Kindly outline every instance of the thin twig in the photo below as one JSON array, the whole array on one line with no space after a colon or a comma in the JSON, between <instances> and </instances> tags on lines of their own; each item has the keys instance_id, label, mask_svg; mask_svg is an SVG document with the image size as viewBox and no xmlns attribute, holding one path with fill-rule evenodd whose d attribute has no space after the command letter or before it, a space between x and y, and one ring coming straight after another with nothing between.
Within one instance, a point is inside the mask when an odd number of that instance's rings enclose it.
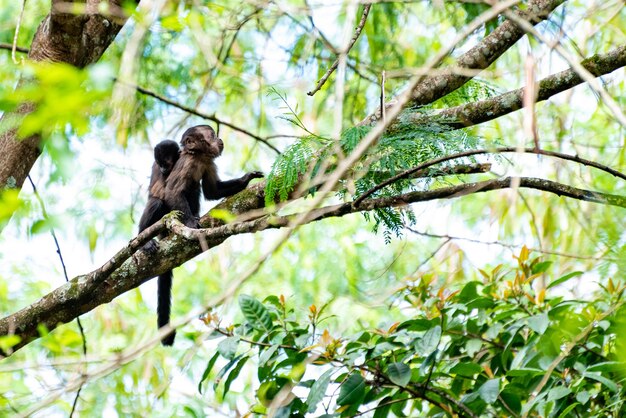
<instances>
[{"instance_id":1,"label":"thin twig","mask_svg":"<svg viewBox=\"0 0 626 418\"><path fill-rule=\"evenodd\" d=\"M358 39L362 31L367 19L367 17L371 8L371 4L366 4L363 9L363 13L361 19L356 28L355 32L346 49L342 54L346 54L347 55L355 43ZM339 58L338 56L331 66L317 83L315 87L312 91L307 92L307 95L312 96L318 91L320 90L330 76L336 69L339 63Z\"/></svg>"},{"instance_id":2,"label":"thin twig","mask_svg":"<svg viewBox=\"0 0 626 418\"><path fill-rule=\"evenodd\" d=\"M69 279L66 267L58 239L54 229L51 225L50 231L56 247L56 251L59 257L66 282L69 282ZM27 176L27 177L33 189L34 194L40 205L44 219L48 221L50 220L43 200L38 191L30 175ZM83 356L87 356L87 342L83 327L79 315L76 320L81 336L82 342ZM78 388L69 417L72 418L77 406L81 390L82 390L82 385Z\"/></svg>"},{"instance_id":3,"label":"thin twig","mask_svg":"<svg viewBox=\"0 0 626 418\"><path fill-rule=\"evenodd\" d=\"M453 236L446 234L437 234L419 231L405 225L405 229L415 234L426 237L445 240L464 241L484 245L495 245L511 249L522 248L526 244L511 244L498 241L483 241L465 237ZM616 262L618 260L609 258L592 256L583 256L565 253L542 249L532 248L533 247L527 249L532 252L537 252L543 254L575 259L585 260L604 261L604 260Z\"/></svg>"},{"instance_id":4,"label":"thin twig","mask_svg":"<svg viewBox=\"0 0 626 418\"><path fill-rule=\"evenodd\" d=\"M17 43L20 30L24 12L26 3L27 0L23 0L19 16L17 21L12 47L12 54L11 54L13 62L16 64L18 63L16 57Z\"/></svg>"},{"instance_id":5,"label":"thin twig","mask_svg":"<svg viewBox=\"0 0 626 418\"><path fill-rule=\"evenodd\" d=\"M11 51L13 51L14 46L13 44L5 43L0 42L0 49ZM29 53L29 49L24 47L16 46L15 47L15 52L25 53Z\"/></svg>"},{"instance_id":6,"label":"thin twig","mask_svg":"<svg viewBox=\"0 0 626 418\"><path fill-rule=\"evenodd\" d=\"M370 189L354 200L353 205L358 206L361 202L374 193L391 184L399 180L407 178L414 173L440 163L460 158L483 154L514 153L526 153L549 156L575 162L599 169L623 180L626 180L626 175L616 170L602 164L575 156L554 151L539 150L532 148L520 149L516 147L502 147L491 149L471 150L437 158L431 160L412 168L398 174Z\"/></svg>"},{"instance_id":7,"label":"thin twig","mask_svg":"<svg viewBox=\"0 0 626 418\"><path fill-rule=\"evenodd\" d=\"M54 228L50 225L50 231L56 247L56 251L59 257L61 263L64 276L66 282L69 282L69 279L66 267L58 239L55 232ZM40 205L42 210L42 214L45 220L49 221L50 219L45 206L44 202L37 189L30 175L27 176L33 190L34 194ZM83 327L79 317L76 318L82 339L83 354L87 356L87 344L85 335Z\"/></svg>"},{"instance_id":8,"label":"thin twig","mask_svg":"<svg viewBox=\"0 0 626 418\"><path fill-rule=\"evenodd\" d=\"M129 83L116 79L115 81L135 89L140 93L154 98L164 103L177 108L186 112L228 127L235 131L242 133L264 144L278 154L280 154L280 151L266 139L226 121L218 118L214 115L210 115L189 107L183 105L140 86Z\"/></svg>"},{"instance_id":9,"label":"thin twig","mask_svg":"<svg viewBox=\"0 0 626 418\"><path fill-rule=\"evenodd\" d=\"M419 264L415 270L416 272L422 267L430 260L435 257L438 252L451 241L450 237L443 242L426 258Z\"/></svg>"},{"instance_id":10,"label":"thin twig","mask_svg":"<svg viewBox=\"0 0 626 418\"><path fill-rule=\"evenodd\" d=\"M76 393L69 416L69 418L71 418L73 417L77 407L79 398L83 387L83 385L81 385L78 389Z\"/></svg>"}]
</instances>

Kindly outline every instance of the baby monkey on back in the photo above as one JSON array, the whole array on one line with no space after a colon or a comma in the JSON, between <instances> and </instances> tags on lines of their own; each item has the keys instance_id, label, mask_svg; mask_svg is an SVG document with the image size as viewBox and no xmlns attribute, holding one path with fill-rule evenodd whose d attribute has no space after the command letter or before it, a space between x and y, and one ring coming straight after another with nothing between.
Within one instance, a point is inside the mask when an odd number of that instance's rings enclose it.
<instances>
[{"instance_id":1,"label":"baby monkey on back","mask_svg":"<svg viewBox=\"0 0 626 418\"><path fill-rule=\"evenodd\" d=\"M182 150L174 141L168 140L161 141L155 148L155 162L152 168L147 205L142 215L139 225L139 233L158 221L166 214L173 210L181 211L184 224L189 227L197 228L200 205L200 191L208 201L233 195L246 188L251 179L263 177L263 173L256 171L250 172L239 178L225 181L220 180L214 160L222 154L224 144L209 125L197 125L185 131L181 140ZM171 300L172 272L168 271L158 277L158 304L157 308L159 328L169 323ZM163 345L173 345L175 331L162 339ZM154 252L157 244L152 240L143 249L149 252Z\"/></svg>"}]
</instances>

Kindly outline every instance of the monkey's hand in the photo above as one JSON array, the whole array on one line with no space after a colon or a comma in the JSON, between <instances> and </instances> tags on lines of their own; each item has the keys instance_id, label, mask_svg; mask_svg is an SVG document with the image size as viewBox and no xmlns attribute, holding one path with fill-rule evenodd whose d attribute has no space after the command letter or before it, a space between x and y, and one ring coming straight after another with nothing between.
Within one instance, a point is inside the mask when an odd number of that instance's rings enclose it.
<instances>
[{"instance_id":1,"label":"monkey's hand","mask_svg":"<svg viewBox=\"0 0 626 418\"><path fill-rule=\"evenodd\" d=\"M245 177L245 181L248 182L256 178L263 178L264 176L263 172L259 171L248 172L244 177Z\"/></svg>"},{"instance_id":2,"label":"monkey's hand","mask_svg":"<svg viewBox=\"0 0 626 418\"><path fill-rule=\"evenodd\" d=\"M142 248L142 250L148 254L152 255L156 253L158 249L158 245L156 241L157 240L151 239L150 241L145 244Z\"/></svg>"},{"instance_id":3,"label":"monkey's hand","mask_svg":"<svg viewBox=\"0 0 626 418\"><path fill-rule=\"evenodd\" d=\"M195 229L199 229L201 228L199 222L200 217L192 216L188 218L187 218L184 223L187 227Z\"/></svg>"}]
</instances>

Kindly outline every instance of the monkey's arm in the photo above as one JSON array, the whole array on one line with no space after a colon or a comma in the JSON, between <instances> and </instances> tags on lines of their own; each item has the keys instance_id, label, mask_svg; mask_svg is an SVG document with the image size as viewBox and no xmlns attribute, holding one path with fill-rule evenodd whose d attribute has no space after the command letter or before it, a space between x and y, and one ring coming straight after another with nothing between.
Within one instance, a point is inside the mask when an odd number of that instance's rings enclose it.
<instances>
[{"instance_id":1,"label":"monkey's arm","mask_svg":"<svg viewBox=\"0 0 626 418\"><path fill-rule=\"evenodd\" d=\"M178 210L182 212L182 222L187 226L193 228L199 228L198 218L195 215L186 197L185 192L186 190L190 190L193 186L191 183L182 188L178 191L169 188L166 190L165 203L172 210Z\"/></svg>"},{"instance_id":2,"label":"monkey's arm","mask_svg":"<svg viewBox=\"0 0 626 418\"><path fill-rule=\"evenodd\" d=\"M203 194L207 200L213 200L225 197L231 196L245 189L250 181L255 178L263 178L263 173L259 171L255 171L246 174L240 178L224 181L219 180L213 173L207 173L203 176L202 185Z\"/></svg>"}]
</instances>

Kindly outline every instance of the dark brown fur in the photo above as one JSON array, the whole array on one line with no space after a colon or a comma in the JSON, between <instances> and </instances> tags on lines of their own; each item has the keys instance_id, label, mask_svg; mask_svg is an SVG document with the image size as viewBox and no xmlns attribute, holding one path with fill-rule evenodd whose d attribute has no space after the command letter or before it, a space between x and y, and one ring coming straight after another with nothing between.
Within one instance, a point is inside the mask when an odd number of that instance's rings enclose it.
<instances>
[{"instance_id":1,"label":"dark brown fur","mask_svg":"<svg viewBox=\"0 0 626 418\"><path fill-rule=\"evenodd\" d=\"M214 160L221 155L224 147L223 142L209 125L199 125L189 129L184 133L181 141L182 151L179 159L167 180L165 189L160 196L172 210L180 210L183 214L183 222L189 227L198 227L197 219L199 208L199 201L196 207L194 198L200 185L205 198L209 201L233 195L244 189L252 179L264 177L262 173L257 171L246 174L240 178L224 181L220 181Z\"/></svg>"},{"instance_id":2,"label":"dark brown fur","mask_svg":"<svg viewBox=\"0 0 626 418\"><path fill-rule=\"evenodd\" d=\"M154 149L155 162L153 163L149 186L148 201L145 208L139 223L139 232L141 232L161 219L169 210L166 204L159 196L162 196L165 189L165 182L179 158L180 149L176 142L169 140L162 140ZM144 250L151 252L156 251L156 245L154 239L144 246Z\"/></svg>"},{"instance_id":3,"label":"dark brown fur","mask_svg":"<svg viewBox=\"0 0 626 418\"><path fill-rule=\"evenodd\" d=\"M248 173L240 178L224 181L220 181L214 160L221 155L224 147L223 142L209 125L200 125L188 129L183 135L181 140L182 150L180 157L166 180L164 187L156 183L151 190L155 197L163 201L169 210L177 210L182 212L182 221L189 227L197 228L200 203L200 187L206 199L217 199L233 195L246 188L250 180L263 177L263 173L256 171ZM157 311L159 329L169 323L171 307L171 297L172 271L165 273L158 278L158 302ZM172 345L175 337L174 331L162 339L163 345Z\"/></svg>"}]
</instances>

